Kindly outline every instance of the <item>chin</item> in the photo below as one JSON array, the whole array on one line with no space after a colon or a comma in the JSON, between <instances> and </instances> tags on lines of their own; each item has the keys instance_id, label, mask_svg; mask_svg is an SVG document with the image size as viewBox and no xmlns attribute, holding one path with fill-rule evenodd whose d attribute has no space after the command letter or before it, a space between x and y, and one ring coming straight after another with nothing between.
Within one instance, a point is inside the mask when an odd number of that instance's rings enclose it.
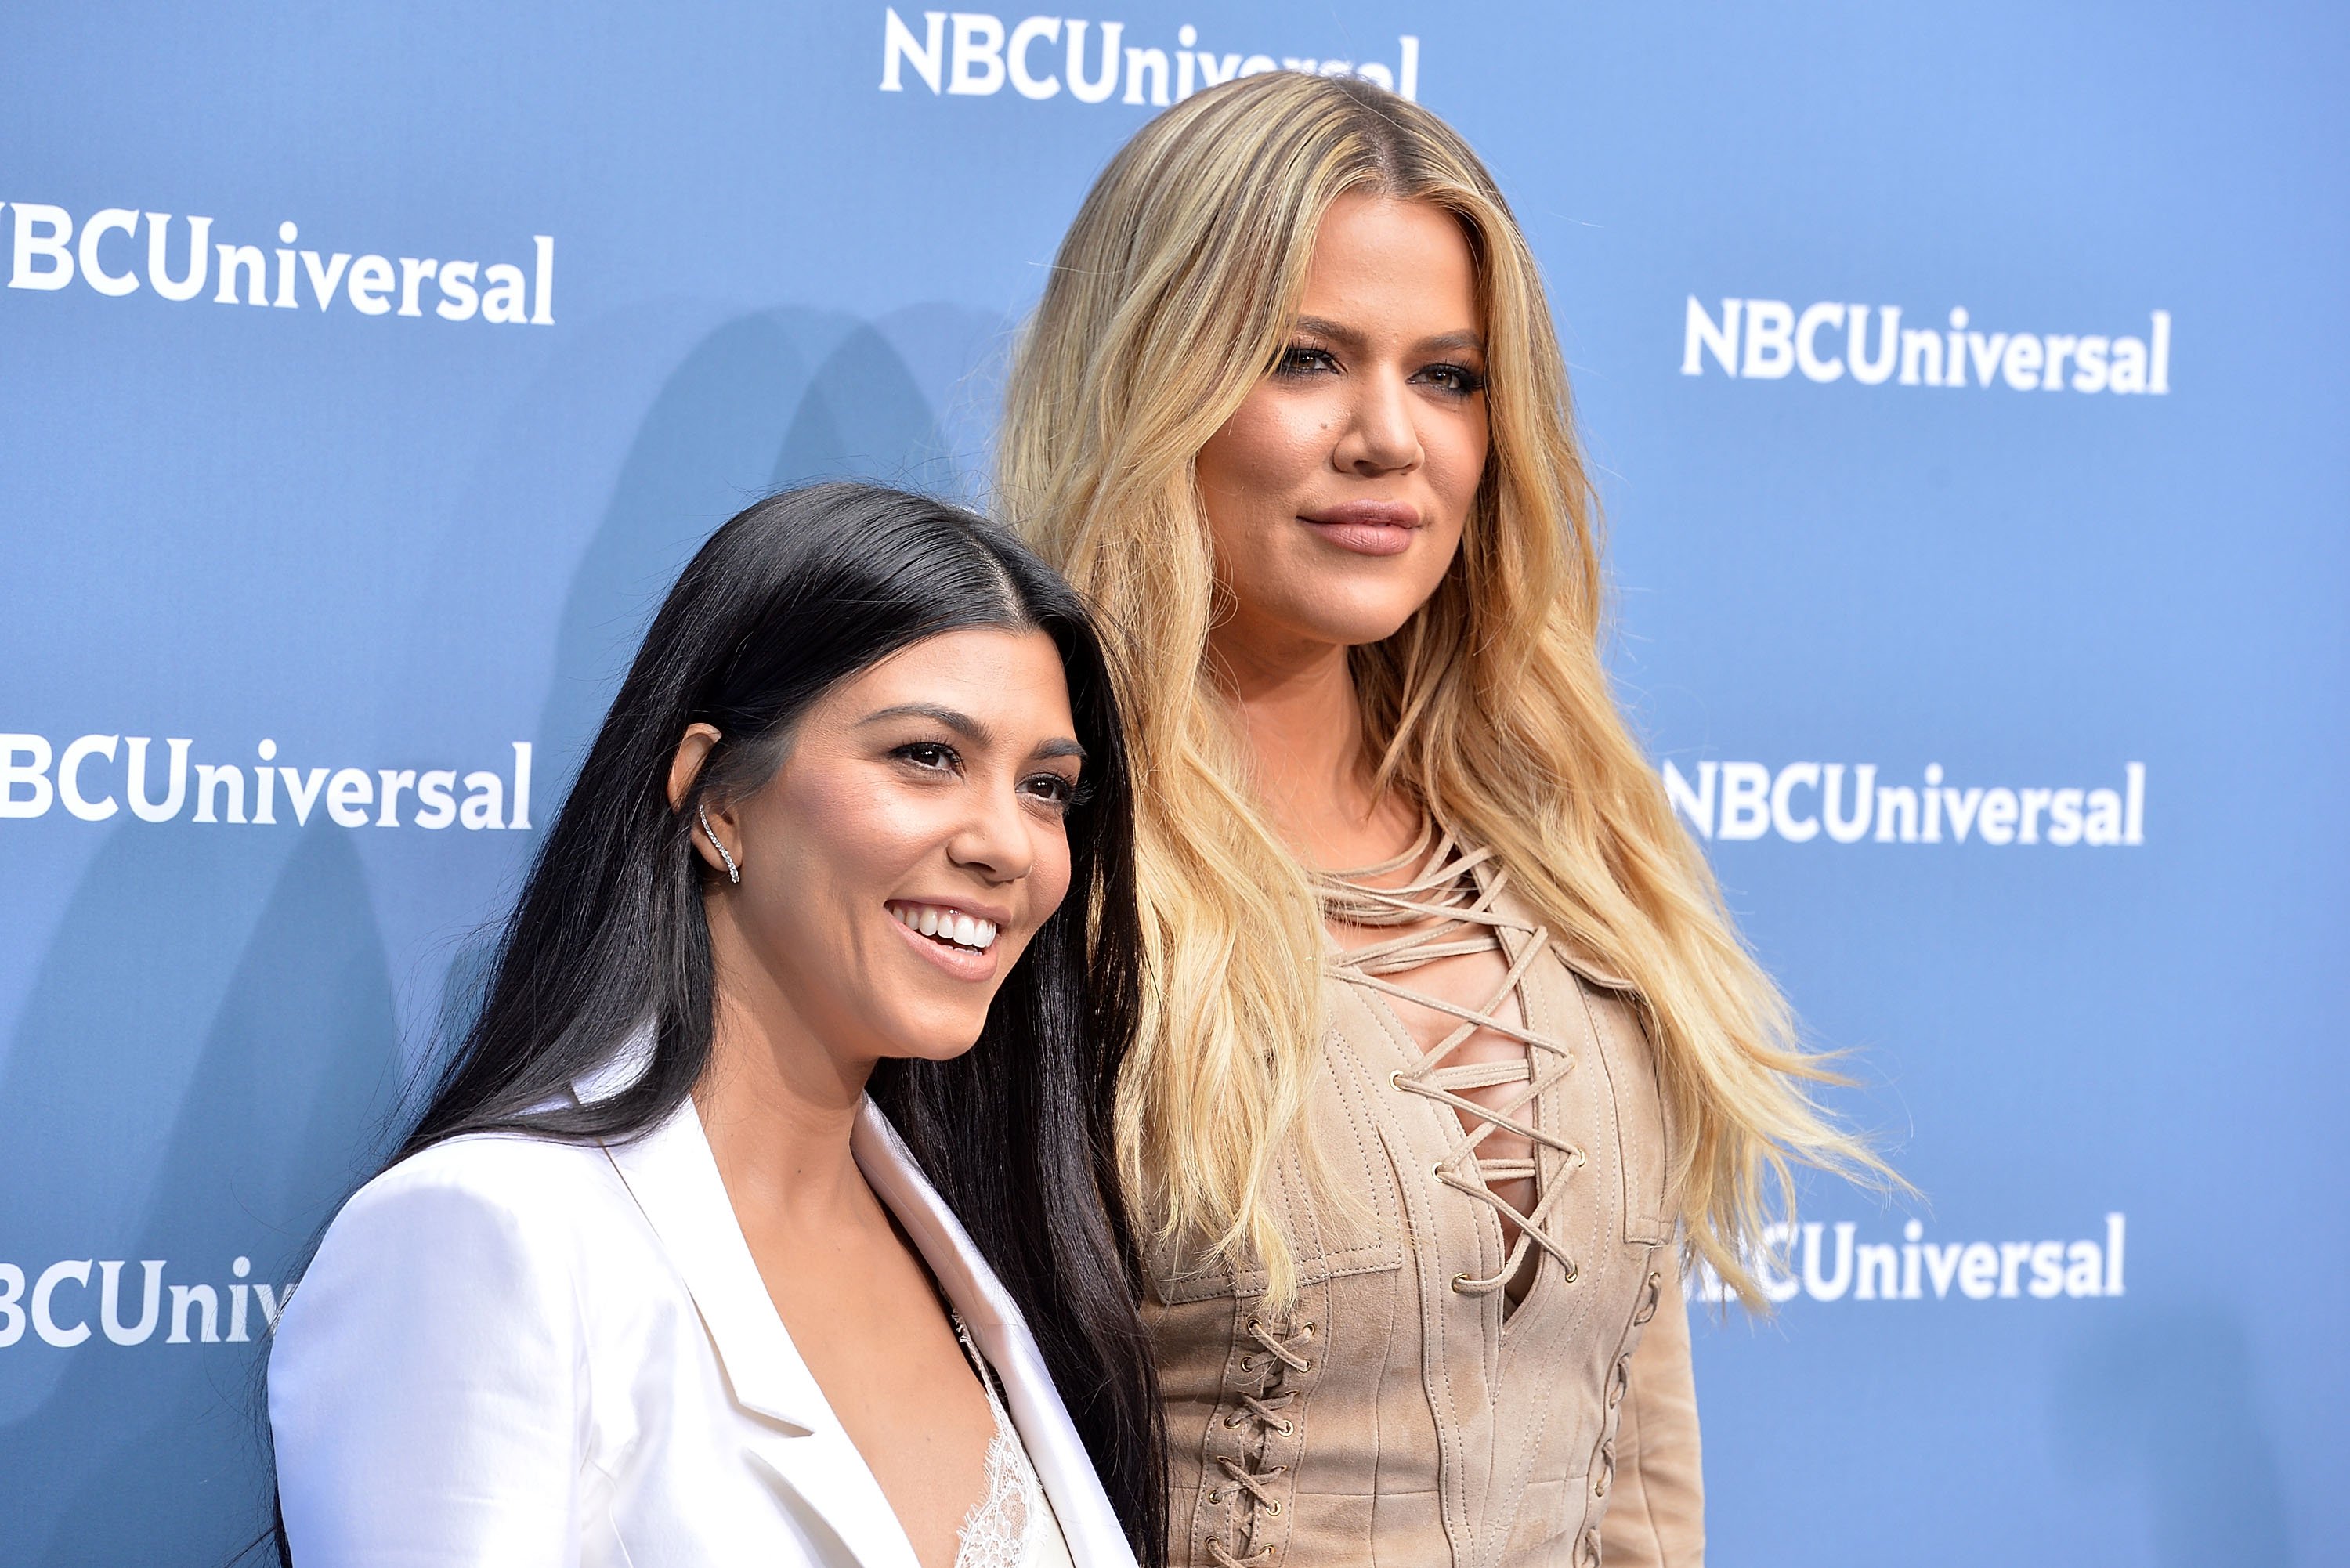
<instances>
[{"instance_id":1,"label":"chin","mask_svg":"<svg viewBox=\"0 0 2350 1568\"><path fill-rule=\"evenodd\" d=\"M983 1026L984 1018L965 1023L959 1022L951 1025L910 1028L896 1031L882 1054L889 1058L938 1062L951 1061L972 1049Z\"/></svg>"},{"instance_id":2,"label":"chin","mask_svg":"<svg viewBox=\"0 0 2350 1568\"><path fill-rule=\"evenodd\" d=\"M1316 641L1350 648L1385 641L1402 628L1419 607L1416 603L1407 606L1347 607L1308 619L1305 624L1309 635Z\"/></svg>"},{"instance_id":3,"label":"chin","mask_svg":"<svg viewBox=\"0 0 2350 1568\"><path fill-rule=\"evenodd\" d=\"M1436 591L1418 595L1410 586L1366 591L1354 585L1331 585L1329 592L1306 597L1285 619L1293 628L1317 642L1352 647L1381 642L1399 631Z\"/></svg>"}]
</instances>

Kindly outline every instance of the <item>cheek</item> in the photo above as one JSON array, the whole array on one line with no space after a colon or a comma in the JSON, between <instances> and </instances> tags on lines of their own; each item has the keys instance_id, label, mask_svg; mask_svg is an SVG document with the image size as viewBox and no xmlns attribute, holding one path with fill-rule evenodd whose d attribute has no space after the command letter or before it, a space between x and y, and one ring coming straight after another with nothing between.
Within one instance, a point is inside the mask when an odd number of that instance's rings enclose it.
<instances>
[{"instance_id":1,"label":"cheek","mask_svg":"<svg viewBox=\"0 0 2350 1568\"><path fill-rule=\"evenodd\" d=\"M837 913L842 905L877 902L918 861L936 836L927 802L873 780L846 780L792 790L764 825L779 852L773 857L787 873L761 890L776 902L796 906L785 919L794 924L817 919L837 927Z\"/></svg>"},{"instance_id":2,"label":"cheek","mask_svg":"<svg viewBox=\"0 0 2350 1568\"><path fill-rule=\"evenodd\" d=\"M1487 422L1482 411L1448 421L1426 438L1430 483L1456 517L1464 520L1473 502L1487 464L1490 444Z\"/></svg>"},{"instance_id":3,"label":"cheek","mask_svg":"<svg viewBox=\"0 0 2350 1568\"><path fill-rule=\"evenodd\" d=\"M1307 400L1293 396L1275 398L1260 389L1249 400L1200 452L1196 471L1213 522L1222 516L1251 517L1266 514L1288 514L1295 496L1312 480L1326 452L1326 421Z\"/></svg>"}]
</instances>

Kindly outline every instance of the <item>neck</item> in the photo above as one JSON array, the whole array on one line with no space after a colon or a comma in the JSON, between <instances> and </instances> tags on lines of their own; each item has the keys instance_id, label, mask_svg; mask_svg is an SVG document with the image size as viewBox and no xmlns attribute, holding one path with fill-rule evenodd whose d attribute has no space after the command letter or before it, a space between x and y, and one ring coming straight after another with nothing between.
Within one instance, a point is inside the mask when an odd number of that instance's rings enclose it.
<instances>
[{"instance_id":1,"label":"neck","mask_svg":"<svg viewBox=\"0 0 2350 1568\"><path fill-rule=\"evenodd\" d=\"M850 1137L873 1062L845 1062L827 1050L720 909L710 910L716 999L711 1065L692 1097L726 1189L738 1210L752 1210L786 1221L833 1219L871 1202L851 1152Z\"/></svg>"},{"instance_id":2,"label":"neck","mask_svg":"<svg viewBox=\"0 0 2350 1568\"><path fill-rule=\"evenodd\" d=\"M1376 794L1357 695L1344 646L1230 635L1211 639L1211 666L1237 720L1253 765L1253 782L1260 805L1290 848L1311 867L1345 867L1384 858L1404 846L1388 844L1400 827L1408 841L1412 815L1401 801Z\"/></svg>"}]
</instances>

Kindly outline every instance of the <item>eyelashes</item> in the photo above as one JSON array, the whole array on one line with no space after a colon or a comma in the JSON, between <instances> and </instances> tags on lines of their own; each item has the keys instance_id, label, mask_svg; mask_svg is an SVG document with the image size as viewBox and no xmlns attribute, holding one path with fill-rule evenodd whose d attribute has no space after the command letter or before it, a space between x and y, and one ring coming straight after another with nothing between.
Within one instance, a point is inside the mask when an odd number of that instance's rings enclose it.
<instances>
[{"instance_id":1,"label":"eyelashes","mask_svg":"<svg viewBox=\"0 0 2350 1568\"><path fill-rule=\"evenodd\" d=\"M1455 362L1440 362L1420 368L1410 379L1414 383L1431 386L1451 398L1464 398L1487 389L1487 377L1471 367ZM1319 372L1342 373L1342 368L1332 351L1310 345L1294 344L1280 350L1268 374L1284 379L1297 379Z\"/></svg>"},{"instance_id":2,"label":"eyelashes","mask_svg":"<svg viewBox=\"0 0 2350 1568\"><path fill-rule=\"evenodd\" d=\"M1317 369L1338 369L1336 360L1326 350L1305 346L1292 345L1282 349L1276 356L1270 373L1284 377L1299 377Z\"/></svg>"},{"instance_id":3,"label":"eyelashes","mask_svg":"<svg viewBox=\"0 0 2350 1568\"><path fill-rule=\"evenodd\" d=\"M1082 779L1074 784L1061 774L1048 771L1021 779L1019 788L1027 798L1039 801L1062 816L1087 804L1094 794L1089 783ZM903 761L918 772L942 774L960 774L963 760L952 745L938 742L917 742L893 748L889 755Z\"/></svg>"}]
</instances>

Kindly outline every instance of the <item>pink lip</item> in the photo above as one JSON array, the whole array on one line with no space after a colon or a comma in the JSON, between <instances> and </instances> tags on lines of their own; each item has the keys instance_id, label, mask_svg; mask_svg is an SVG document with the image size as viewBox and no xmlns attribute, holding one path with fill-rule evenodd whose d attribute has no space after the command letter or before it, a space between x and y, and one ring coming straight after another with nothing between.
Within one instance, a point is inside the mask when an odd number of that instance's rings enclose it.
<instances>
[{"instance_id":1,"label":"pink lip","mask_svg":"<svg viewBox=\"0 0 2350 1568\"><path fill-rule=\"evenodd\" d=\"M997 972L999 947L993 946L982 952L972 952L949 947L910 929L892 918L885 917L888 924L922 957L956 980L981 983L993 978Z\"/></svg>"},{"instance_id":2,"label":"pink lip","mask_svg":"<svg viewBox=\"0 0 2350 1568\"><path fill-rule=\"evenodd\" d=\"M1419 514L1410 504L1396 502L1356 501L1335 505L1299 518L1329 543L1352 553L1378 556L1396 556L1409 548L1413 533L1420 526Z\"/></svg>"}]
</instances>

